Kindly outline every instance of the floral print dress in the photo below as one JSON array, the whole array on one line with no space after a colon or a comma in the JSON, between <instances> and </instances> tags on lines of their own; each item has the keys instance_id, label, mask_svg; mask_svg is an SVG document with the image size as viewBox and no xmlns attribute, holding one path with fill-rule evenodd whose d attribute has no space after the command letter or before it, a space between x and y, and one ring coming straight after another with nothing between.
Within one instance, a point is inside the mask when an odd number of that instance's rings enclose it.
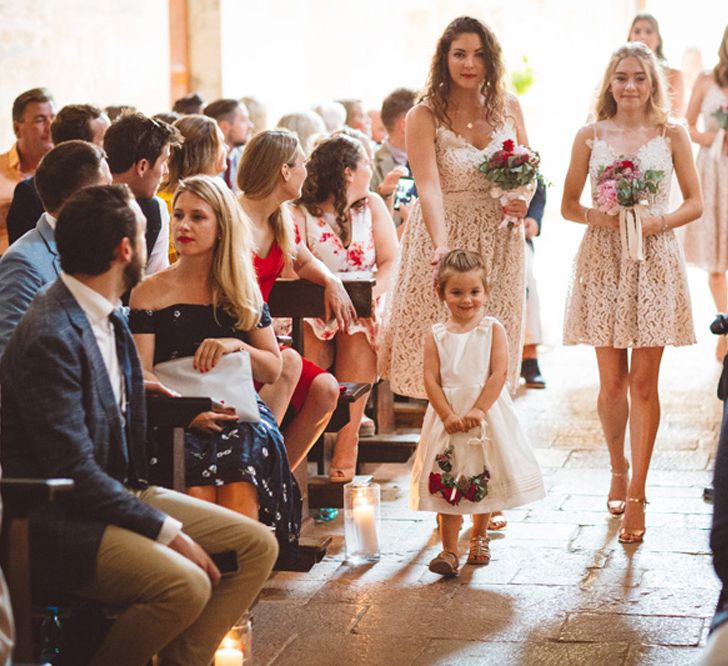
<instances>
[{"instance_id":1,"label":"floral print dress","mask_svg":"<svg viewBox=\"0 0 728 666\"><path fill-rule=\"evenodd\" d=\"M327 266L333 273L360 272L376 272L376 254L372 226L371 210L365 203L362 207L351 210L351 242L345 247L336 231L339 227L333 214L326 214L316 217L303 208L305 216L304 229L298 229L311 252ZM381 314L382 303L381 296L373 302L372 316L355 320L349 328L349 334L364 333L371 347L376 351L376 344L378 320ZM305 321L310 325L316 337L322 340L332 340L338 331L338 325L335 319L328 321L308 317Z\"/></svg>"}]
</instances>

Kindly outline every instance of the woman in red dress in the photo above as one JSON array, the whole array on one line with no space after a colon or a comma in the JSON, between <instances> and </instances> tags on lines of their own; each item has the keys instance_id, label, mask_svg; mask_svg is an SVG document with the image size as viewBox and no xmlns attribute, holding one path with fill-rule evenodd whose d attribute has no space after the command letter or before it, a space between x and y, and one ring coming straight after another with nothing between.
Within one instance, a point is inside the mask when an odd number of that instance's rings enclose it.
<instances>
[{"instance_id":1,"label":"woman in red dress","mask_svg":"<svg viewBox=\"0 0 728 666\"><path fill-rule=\"evenodd\" d=\"M306 175L305 156L296 136L287 130L277 129L260 132L248 142L237 172L237 184L241 191L238 201L251 222L255 250L254 261L261 291L266 302L275 281L285 269L291 270L300 277L324 287L327 312L346 330L357 314L340 280L320 261L314 257L299 237L286 203L299 197ZM280 423L290 402L295 415L284 431L290 466L295 469L324 430L338 401L339 385L334 376L289 349L284 352L284 368L282 378L274 385L265 386L259 393Z\"/></svg>"}]
</instances>

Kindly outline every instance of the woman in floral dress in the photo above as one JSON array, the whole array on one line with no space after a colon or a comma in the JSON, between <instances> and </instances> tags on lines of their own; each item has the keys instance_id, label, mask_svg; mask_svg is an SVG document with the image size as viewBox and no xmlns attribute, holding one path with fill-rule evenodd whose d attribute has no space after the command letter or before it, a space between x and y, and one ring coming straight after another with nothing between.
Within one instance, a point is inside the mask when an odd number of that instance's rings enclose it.
<instances>
[{"instance_id":1,"label":"woman in floral dress","mask_svg":"<svg viewBox=\"0 0 728 666\"><path fill-rule=\"evenodd\" d=\"M293 214L300 234L313 254L333 272L375 272L376 282L373 292L375 302L371 317L355 319L344 333L335 320L308 319L304 330L305 356L325 369L334 364L334 374L339 381L372 383L376 378L376 348L377 326L382 295L387 289L397 249L396 231L385 204L378 195L370 192L371 162L362 144L354 138L341 134L322 142L313 152L308 163L308 175ZM330 471L331 481L345 482L353 477L356 462L359 424L368 396L363 396L350 408L350 421L338 434Z\"/></svg>"}]
</instances>

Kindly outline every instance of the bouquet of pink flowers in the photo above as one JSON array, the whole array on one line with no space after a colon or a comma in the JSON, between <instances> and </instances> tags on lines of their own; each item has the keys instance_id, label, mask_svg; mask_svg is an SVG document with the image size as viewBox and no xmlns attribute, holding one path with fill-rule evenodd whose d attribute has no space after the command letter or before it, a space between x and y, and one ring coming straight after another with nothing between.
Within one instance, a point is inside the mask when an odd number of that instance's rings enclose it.
<instances>
[{"instance_id":1,"label":"bouquet of pink flowers","mask_svg":"<svg viewBox=\"0 0 728 666\"><path fill-rule=\"evenodd\" d=\"M490 193L493 198L499 198L502 205L506 205L510 202L518 199L529 201L535 191L537 182L544 180L539 170L540 162L539 154L526 146L518 145L512 140L508 139L502 143L502 149L495 152L480 165L479 169L492 184ZM519 219L506 215L499 228L512 227Z\"/></svg>"},{"instance_id":2,"label":"bouquet of pink flowers","mask_svg":"<svg viewBox=\"0 0 728 666\"><path fill-rule=\"evenodd\" d=\"M723 153L728 146L728 104L723 104L711 114L718 121L719 129L712 145L709 153L713 159L720 160Z\"/></svg>"},{"instance_id":3,"label":"bouquet of pink flowers","mask_svg":"<svg viewBox=\"0 0 728 666\"><path fill-rule=\"evenodd\" d=\"M664 175L664 171L649 169L643 172L637 159L627 159L622 156L611 163L600 167L598 173L596 191L596 199L600 211L612 215L619 214L623 250L633 260L640 261L644 259L642 243L641 216L646 212L648 206L658 191Z\"/></svg>"}]
</instances>

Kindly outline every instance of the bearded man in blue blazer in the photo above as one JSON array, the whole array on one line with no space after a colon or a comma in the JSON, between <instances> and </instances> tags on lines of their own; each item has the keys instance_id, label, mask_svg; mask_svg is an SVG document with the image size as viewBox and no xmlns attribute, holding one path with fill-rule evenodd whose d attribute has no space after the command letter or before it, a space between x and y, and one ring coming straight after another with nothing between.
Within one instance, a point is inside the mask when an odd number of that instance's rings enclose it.
<instances>
[{"instance_id":1,"label":"bearded man in blue blazer","mask_svg":"<svg viewBox=\"0 0 728 666\"><path fill-rule=\"evenodd\" d=\"M157 653L160 665L208 665L225 633L250 606L270 573L277 554L277 543L269 530L258 522L218 506L147 483L146 424L143 373L129 329L117 306L121 295L140 281L146 259L145 218L127 185L88 187L74 194L61 209L55 230L62 271L58 280L37 296L15 331L0 362L0 386L2 390L2 429L0 433L0 457L6 477L70 477L76 485L66 498L30 518L33 581L46 590L68 592L123 608L91 663L106 666L143 666ZM233 551L235 567L223 578L208 554Z\"/></svg>"}]
</instances>

